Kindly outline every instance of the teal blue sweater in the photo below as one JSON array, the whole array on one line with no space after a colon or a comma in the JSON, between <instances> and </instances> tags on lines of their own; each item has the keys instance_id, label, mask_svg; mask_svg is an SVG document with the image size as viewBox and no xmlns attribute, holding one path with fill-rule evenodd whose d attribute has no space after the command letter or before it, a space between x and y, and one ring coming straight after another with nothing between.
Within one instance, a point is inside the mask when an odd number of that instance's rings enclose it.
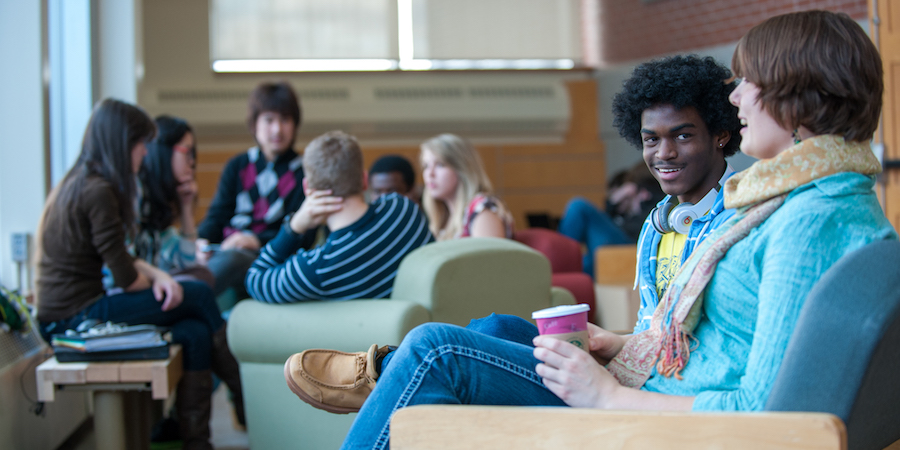
<instances>
[{"instance_id":1,"label":"teal blue sweater","mask_svg":"<svg viewBox=\"0 0 900 450\"><path fill-rule=\"evenodd\" d=\"M897 234L885 217L873 191L874 179L854 173L840 173L803 185L791 192L782 206L745 238L734 245L720 262L706 291L702 317L695 331L699 344L682 374L683 380L653 374L642 389L674 395L696 396L692 409L700 411L760 410L764 407L807 294L822 274L842 256L873 241L897 238Z\"/></svg>"}]
</instances>

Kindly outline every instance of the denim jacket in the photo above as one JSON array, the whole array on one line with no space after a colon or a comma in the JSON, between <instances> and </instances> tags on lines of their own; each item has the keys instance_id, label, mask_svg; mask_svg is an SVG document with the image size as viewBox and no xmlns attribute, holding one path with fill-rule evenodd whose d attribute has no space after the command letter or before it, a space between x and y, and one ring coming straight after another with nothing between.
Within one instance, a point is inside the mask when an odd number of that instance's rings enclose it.
<instances>
[{"instance_id":1,"label":"denim jacket","mask_svg":"<svg viewBox=\"0 0 900 450\"><path fill-rule=\"evenodd\" d=\"M649 329L651 319L659 301L656 284L657 262L657 254L662 235L653 228L649 215L643 225L638 241L637 259L635 279L635 288L639 288L641 304L638 314L637 322L634 328L634 334ZM724 189L720 189L713 205L709 212L705 215L696 219L691 225L680 260L685 261L692 253L694 249L707 235L724 223L734 214L734 210L724 210ZM729 164L723 177L723 182L736 173ZM672 196L667 196L656 205L662 206Z\"/></svg>"}]
</instances>

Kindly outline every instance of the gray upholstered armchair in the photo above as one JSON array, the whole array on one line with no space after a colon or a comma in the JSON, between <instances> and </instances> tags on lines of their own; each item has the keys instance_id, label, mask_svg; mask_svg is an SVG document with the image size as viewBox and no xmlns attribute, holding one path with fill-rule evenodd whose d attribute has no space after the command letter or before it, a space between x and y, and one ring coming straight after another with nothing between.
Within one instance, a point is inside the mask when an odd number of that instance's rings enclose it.
<instances>
[{"instance_id":1,"label":"gray upholstered armchair","mask_svg":"<svg viewBox=\"0 0 900 450\"><path fill-rule=\"evenodd\" d=\"M717 448L755 448L862 450L882 449L900 439L900 257L900 241L883 241L870 244L844 257L823 275L808 296L764 412L715 414L603 411L589 409L451 406L415 406L398 411L391 422L392 448L400 450L423 449L512 448L525 449L550 448L604 448L627 449L658 448L686 449Z\"/></svg>"},{"instance_id":2,"label":"gray upholstered armchair","mask_svg":"<svg viewBox=\"0 0 900 450\"><path fill-rule=\"evenodd\" d=\"M437 321L465 326L470 319L486 316L493 312L511 314L530 319L532 311L560 304L574 304L574 298L567 290L551 287L551 271L549 261L535 250L511 240L491 238L468 238L426 245L408 255L399 267L391 298L384 300L359 300L336 302L312 302L281 305L265 304L251 300L239 302L232 312L228 324L228 340L233 352L240 363L250 444L253 449L300 448L326 449L339 447L356 414L336 415L315 409L299 400L288 388L284 380L283 365L291 354L310 348L330 348L347 351L363 351L373 344L398 344L409 330L424 322Z\"/></svg>"}]
</instances>

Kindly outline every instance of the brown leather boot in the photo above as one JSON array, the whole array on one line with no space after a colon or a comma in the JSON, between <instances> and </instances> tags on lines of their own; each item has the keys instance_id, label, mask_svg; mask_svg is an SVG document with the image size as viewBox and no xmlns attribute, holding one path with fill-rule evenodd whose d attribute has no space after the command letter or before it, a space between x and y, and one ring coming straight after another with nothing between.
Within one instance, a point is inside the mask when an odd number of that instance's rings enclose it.
<instances>
[{"instance_id":1,"label":"brown leather boot","mask_svg":"<svg viewBox=\"0 0 900 450\"><path fill-rule=\"evenodd\" d=\"M207 370L199 371L185 371L177 387L175 406L184 450L212 450L213 448L209 441L210 435L209 423L211 412L212 380L211 371Z\"/></svg>"},{"instance_id":2,"label":"brown leather boot","mask_svg":"<svg viewBox=\"0 0 900 450\"><path fill-rule=\"evenodd\" d=\"M379 348L373 344L367 352L349 353L334 350L312 349L293 355L286 361L284 370L286 382L291 390L303 401L319 409L334 413L344 414L358 411L375 386L378 375L376 368L376 361L381 359L394 348L386 346Z\"/></svg>"},{"instance_id":3,"label":"brown leather boot","mask_svg":"<svg viewBox=\"0 0 900 450\"><path fill-rule=\"evenodd\" d=\"M228 387L232 395L231 400L234 408L235 418L240 426L246 426L239 365L230 350L227 343L226 326L222 326L212 337L212 370Z\"/></svg>"}]
</instances>

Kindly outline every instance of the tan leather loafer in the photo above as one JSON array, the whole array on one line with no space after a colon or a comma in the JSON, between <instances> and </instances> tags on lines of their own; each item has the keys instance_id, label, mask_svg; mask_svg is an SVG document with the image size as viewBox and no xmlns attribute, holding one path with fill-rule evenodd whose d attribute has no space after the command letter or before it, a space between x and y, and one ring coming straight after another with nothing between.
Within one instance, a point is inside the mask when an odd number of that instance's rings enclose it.
<instances>
[{"instance_id":1,"label":"tan leather loafer","mask_svg":"<svg viewBox=\"0 0 900 450\"><path fill-rule=\"evenodd\" d=\"M387 346L379 348L374 343L367 352L348 353L334 350L312 349L295 354L287 359L284 370L287 385L301 400L315 407L332 413L345 414L358 411L375 386L378 375L375 369L375 357L382 356L389 351Z\"/></svg>"}]
</instances>

